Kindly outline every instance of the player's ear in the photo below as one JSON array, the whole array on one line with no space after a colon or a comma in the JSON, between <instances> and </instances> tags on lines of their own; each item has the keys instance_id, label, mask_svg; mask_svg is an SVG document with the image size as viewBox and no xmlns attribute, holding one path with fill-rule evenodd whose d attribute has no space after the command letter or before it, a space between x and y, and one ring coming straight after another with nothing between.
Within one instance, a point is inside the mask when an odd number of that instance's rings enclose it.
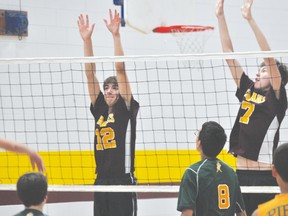
<instances>
[{"instance_id":1,"label":"player's ear","mask_svg":"<svg viewBox=\"0 0 288 216\"><path fill-rule=\"evenodd\" d=\"M202 151L202 147L201 142L198 138L196 141L196 148L198 151Z\"/></svg>"},{"instance_id":2,"label":"player's ear","mask_svg":"<svg viewBox=\"0 0 288 216\"><path fill-rule=\"evenodd\" d=\"M272 166L272 175L275 179L278 175L278 173L273 163Z\"/></svg>"}]
</instances>

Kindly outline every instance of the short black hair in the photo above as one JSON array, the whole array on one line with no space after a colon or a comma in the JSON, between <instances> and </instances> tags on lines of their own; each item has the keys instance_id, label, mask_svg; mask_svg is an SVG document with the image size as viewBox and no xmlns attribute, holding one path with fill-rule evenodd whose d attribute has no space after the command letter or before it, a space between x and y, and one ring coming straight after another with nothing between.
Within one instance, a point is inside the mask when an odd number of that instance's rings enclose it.
<instances>
[{"instance_id":1,"label":"short black hair","mask_svg":"<svg viewBox=\"0 0 288 216\"><path fill-rule=\"evenodd\" d=\"M104 91L105 90L105 86L109 85L107 84L111 84L117 86L118 86L118 82L116 76L111 76L107 78L104 80L103 87Z\"/></svg>"},{"instance_id":2,"label":"short black hair","mask_svg":"<svg viewBox=\"0 0 288 216\"><path fill-rule=\"evenodd\" d=\"M279 61L275 59L278 69L281 75L282 82L284 86L287 84L288 78L288 69L286 65L287 64L282 63ZM266 66L265 65L265 64L263 61L260 65L260 67Z\"/></svg>"},{"instance_id":3,"label":"short black hair","mask_svg":"<svg viewBox=\"0 0 288 216\"><path fill-rule=\"evenodd\" d=\"M44 200L47 194L47 190L48 186L47 179L42 173L38 172L30 172L23 175L18 179L17 186L17 193L18 197L26 207L29 207L33 205L37 205L41 204Z\"/></svg>"},{"instance_id":4,"label":"short black hair","mask_svg":"<svg viewBox=\"0 0 288 216\"><path fill-rule=\"evenodd\" d=\"M227 136L222 126L216 122L212 121L208 121L202 125L202 127L199 133L199 137L198 138L201 142L202 150L204 154L205 155L209 157L216 157L222 150L226 142L227 138Z\"/></svg>"},{"instance_id":5,"label":"short black hair","mask_svg":"<svg viewBox=\"0 0 288 216\"><path fill-rule=\"evenodd\" d=\"M288 143L285 143L281 145L275 150L273 157L273 163L277 171L282 179L287 183L288 183L288 165L287 167L288 161Z\"/></svg>"}]
</instances>

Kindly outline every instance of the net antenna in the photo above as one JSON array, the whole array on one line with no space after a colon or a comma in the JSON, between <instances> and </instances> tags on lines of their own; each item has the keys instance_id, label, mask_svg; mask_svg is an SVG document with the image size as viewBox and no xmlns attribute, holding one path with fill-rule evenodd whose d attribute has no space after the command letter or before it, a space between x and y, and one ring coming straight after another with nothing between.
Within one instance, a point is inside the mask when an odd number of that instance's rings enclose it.
<instances>
[{"instance_id":1,"label":"net antenna","mask_svg":"<svg viewBox=\"0 0 288 216\"><path fill-rule=\"evenodd\" d=\"M153 29L153 32L158 33L166 33L170 34L176 38L176 42L179 49L182 54L197 53L202 53L204 49L204 47L213 30L214 30L214 27L210 26L192 25L173 25L171 26L163 26L157 27Z\"/></svg>"}]
</instances>

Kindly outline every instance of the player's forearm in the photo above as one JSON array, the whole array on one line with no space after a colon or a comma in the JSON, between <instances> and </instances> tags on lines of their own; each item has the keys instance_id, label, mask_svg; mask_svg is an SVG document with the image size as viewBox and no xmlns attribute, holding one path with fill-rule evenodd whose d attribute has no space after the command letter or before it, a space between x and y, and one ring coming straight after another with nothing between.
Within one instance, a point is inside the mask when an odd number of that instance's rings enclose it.
<instances>
[{"instance_id":1,"label":"player's forearm","mask_svg":"<svg viewBox=\"0 0 288 216\"><path fill-rule=\"evenodd\" d=\"M123 48L122 45L121 38L120 34L116 34L114 35L113 36L114 48L114 52L115 56L123 56L124 54Z\"/></svg>"},{"instance_id":2,"label":"player's forearm","mask_svg":"<svg viewBox=\"0 0 288 216\"><path fill-rule=\"evenodd\" d=\"M248 22L250 26L253 31L257 41L259 45L261 50L264 51L270 51L271 49L266 38L263 33L260 29L259 26L258 26L253 18L251 18Z\"/></svg>"},{"instance_id":3,"label":"player's forearm","mask_svg":"<svg viewBox=\"0 0 288 216\"><path fill-rule=\"evenodd\" d=\"M88 80L93 80L95 75L96 70L96 66L95 63L85 63L85 67L86 75ZM84 41L84 56L86 57L90 57L94 56L93 51L92 40L90 39Z\"/></svg>"},{"instance_id":4,"label":"player's forearm","mask_svg":"<svg viewBox=\"0 0 288 216\"><path fill-rule=\"evenodd\" d=\"M0 147L8 151L14 151L12 152L22 153L31 154L32 152L32 150L31 150L26 146L25 145L16 143L16 142L4 139L0 139Z\"/></svg>"},{"instance_id":5,"label":"player's forearm","mask_svg":"<svg viewBox=\"0 0 288 216\"><path fill-rule=\"evenodd\" d=\"M274 90L279 90L281 85L281 76L276 64L276 60L273 58L264 58L265 65L270 67L267 67L267 71L270 75L272 77L271 82L271 84ZM261 50L264 51L270 51L271 49L265 36L258 26L253 18L252 18L248 20L248 22L254 33L257 41ZM276 93L278 99L279 93L280 92Z\"/></svg>"},{"instance_id":6,"label":"player's forearm","mask_svg":"<svg viewBox=\"0 0 288 216\"><path fill-rule=\"evenodd\" d=\"M90 39L88 39L84 41L84 56L86 57L93 56L93 49L92 40Z\"/></svg>"},{"instance_id":7,"label":"player's forearm","mask_svg":"<svg viewBox=\"0 0 288 216\"><path fill-rule=\"evenodd\" d=\"M116 34L118 35L113 35L114 45L114 55L117 56L124 56L124 53L122 45L121 38L120 34ZM124 62L116 62L115 65L117 72L125 72L125 69Z\"/></svg>"},{"instance_id":8,"label":"player's forearm","mask_svg":"<svg viewBox=\"0 0 288 216\"><path fill-rule=\"evenodd\" d=\"M218 17L218 23L220 36L222 48L224 52L233 52L233 46L228 29L226 21L224 14L223 16Z\"/></svg>"}]
</instances>

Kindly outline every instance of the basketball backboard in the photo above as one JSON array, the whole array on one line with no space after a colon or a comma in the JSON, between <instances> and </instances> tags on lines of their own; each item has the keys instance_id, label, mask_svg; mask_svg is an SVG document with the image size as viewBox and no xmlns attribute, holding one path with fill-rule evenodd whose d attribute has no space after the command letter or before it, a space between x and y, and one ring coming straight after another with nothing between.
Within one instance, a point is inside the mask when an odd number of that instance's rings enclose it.
<instances>
[{"instance_id":1,"label":"basketball backboard","mask_svg":"<svg viewBox=\"0 0 288 216\"><path fill-rule=\"evenodd\" d=\"M195 0L124 0L123 4L124 10L124 18L126 25L138 31L145 33L150 33L155 28L160 26L179 25L189 25L193 24L193 16L195 8L194 5Z\"/></svg>"}]
</instances>

